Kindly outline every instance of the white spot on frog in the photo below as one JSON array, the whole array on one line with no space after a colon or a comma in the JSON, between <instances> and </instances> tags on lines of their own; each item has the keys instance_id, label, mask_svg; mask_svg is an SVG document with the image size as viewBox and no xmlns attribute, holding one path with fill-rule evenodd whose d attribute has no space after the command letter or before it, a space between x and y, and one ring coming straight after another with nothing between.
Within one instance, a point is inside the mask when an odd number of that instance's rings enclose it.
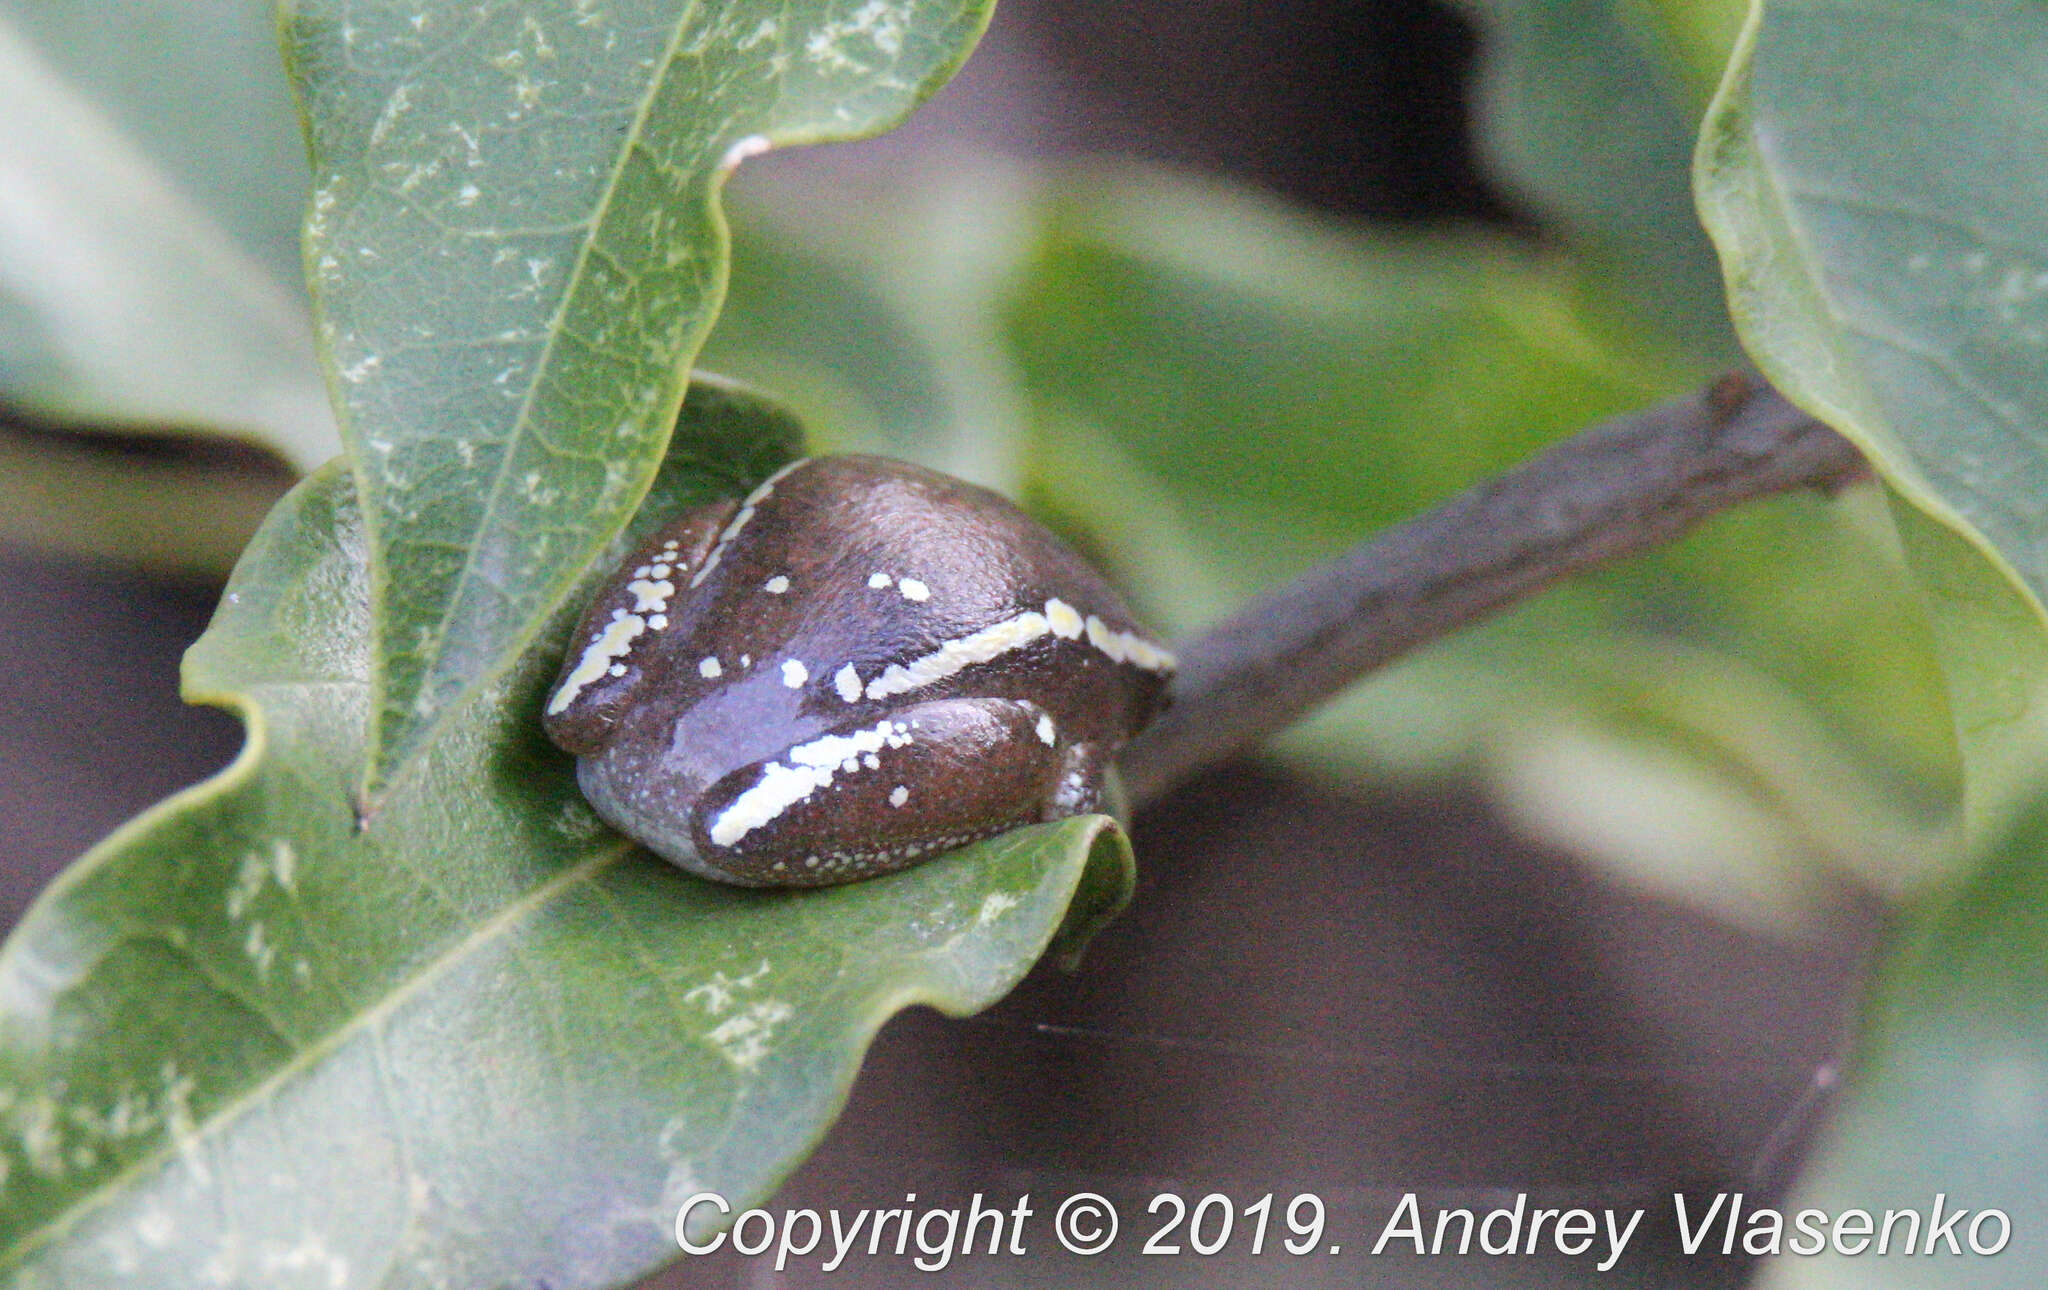
<instances>
[{"instance_id":1,"label":"white spot on frog","mask_svg":"<svg viewBox=\"0 0 2048 1290\"><path fill-rule=\"evenodd\" d=\"M915 602L922 602L929 599L930 591L927 585L918 579L910 578L903 578L898 585L898 589L904 599Z\"/></svg>"},{"instance_id":2,"label":"white spot on frog","mask_svg":"<svg viewBox=\"0 0 2048 1290\"><path fill-rule=\"evenodd\" d=\"M918 689L953 676L968 667L988 662L1046 636L1051 629L1046 615L1028 611L942 644L938 649L906 664L892 664L866 686L866 695L871 701Z\"/></svg>"},{"instance_id":3,"label":"white spot on frog","mask_svg":"<svg viewBox=\"0 0 2048 1290\"><path fill-rule=\"evenodd\" d=\"M781 665L783 684L791 689L800 688L808 679L808 670L801 661L794 659L787 659Z\"/></svg>"},{"instance_id":4,"label":"white spot on frog","mask_svg":"<svg viewBox=\"0 0 2048 1290\"><path fill-rule=\"evenodd\" d=\"M1111 630L1098 616L1090 615L1086 621L1086 630L1089 642L1114 662L1128 664L1150 671L1165 672L1175 669L1176 661L1171 653L1132 633Z\"/></svg>"},{"instance_id":5,"label":"white spot on frog","mask_svg":"<svg viewBox=\"0 0 2048 1290\"><path fill-rule=\"evenodd\" d=\"M1156 671L1170 671L1176 662L1170 653L1131 633L1114 631L1091 614L1085 621L1075 608L1058 598L1048 599L1043 613L1027 611L941 645L938 649L906 664L892 664L865 688L870 701L914 690L946 679L969 667L988 662L1029 645L1049 634L1068 641L1086 634L1091 644L1114 661Z\"/></svg>"},{"instance_id":6,"label":"white spot on frog","mask_svg":"<svg viewBox=\"0 0 2048 1290\"><path fill-rule=\"evenodd\" d=\"M858 701L862 692L862 684L854 665L850 663L843 666L835 673L834 682L836 690L843 701L850 703Z\"/></svg>"},{"instance_id":7,"label":"white spot on frog","mask_svg":"<svg viewBox=\"0 0 2048 1290\"><path fill-rule=\"evenodd\" d=\"M887 589L894 581L890 575L880 572L875 572L868 578L867 585L873 589Z\"/></svg>"},{"instance_id":8,"label":"white spot on frog","mask_svg":"<svg viewBox=\"0 0 2048 1290\"><path fill-rule=\"evenodd\" d=\"M909 791L906 785L898 785L892 791L889 798L890 806L900 808L908 801Z\"/></svg>"},{"instance_id":9,"label":"white spot on frog","mask_svg":"<svg viewBox=\"0 0 2048 1290\"><path fill-rule=\"evenodd\" d=\"M722 668L717 658L708 656L698 662L698 673L706 679L716 679L722 675Z\"/></svg>"},{"instance_id":10,"label":"white spot on frog","mask_svg":"<svg viewBox=\"0 0 2048 1290\"><path fill-rule=\"evenodd\" d=\"M1049 747L1054 746L1056 742L1056 728L1050 716L1042 713L1038 718L1035 727L1035 731L1040 740Z\"/></svg>"},{"instance_id":11,"label":"white spot on frog","mask_svg":"<svg viewBox=\"0 0 2048 1290\"><path fill-rule=\"evenodd\" d=\"M666 606L668 601L674 594L676 589L673 582L663 579L657 581L642 577L628 583L626 590L635 596L634 613L661 612Z\"/></svg>"},{"instance_id":12,"label":"white spot on frog","mask_svg":"<svg viewBox=\"0 0 2048 1290\"><path fill-rule=\"evenodd\" d=\"M1061 639L1073 640L1079 637L1083 629L1083 620L1074 607L1054 597L1048 601L1045 608L1045 616L1049 627L1053 634Z\"/></svg>"},{"instance_id":13,"label":"white spot on frog","mask_svg":"<svg viewBox=\"0 0 2048 1290\"><path fill-rule=\"evenodd\" d=\"M770 594L780 595L788 591L790 586L790 581L786 576L777 575L767 580L763 589Z\"/></svg>"},{"instance_id":14,"label":"white spot on frog","mask_svg":"<svg viewBox=\"0 0 2048 1290\"><path fill-rule=\"evenodd\" d=\"M612 662L628 654L635 639L647 629L646 618L619 609L602 630L586 647L576 666L565 679L548 704L547 714L556 715L567 709L588 685L607 675Z\"/></svg>"},{"instance_id":15,"label":"white spot on frog","mask_svg":"<svg viewBox=\"0 0 2048 1290\"><path fill-rule=\"evenodd\" d=\"M743 499L739 510L721 533L707 555L704 563L691 578L689 584L692 588L702 585L719 564L726 549L753 517L759 505L772 495L776 485L790 474L807 463L809 459L800 457L773 473Z\"/></svg>"}]
</instances>

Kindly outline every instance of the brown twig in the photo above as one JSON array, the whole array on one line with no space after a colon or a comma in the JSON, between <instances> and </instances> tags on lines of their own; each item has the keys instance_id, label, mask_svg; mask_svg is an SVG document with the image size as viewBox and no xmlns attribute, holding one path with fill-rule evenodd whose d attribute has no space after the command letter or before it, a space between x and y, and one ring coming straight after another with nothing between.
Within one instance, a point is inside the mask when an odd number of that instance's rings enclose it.
<instances>
[{"instance_id":1,"label":"brown twig","mask_svg":"<svg viewBox=\"0 0 2048 1290\"><path fill-rule=\"evenodd\" d=\"M1124 751L1118 764L1133 802L1146 803L1194 772L1257 745L1367 673L1470 623L1488 617L1570 575L1667 543L1723 509L1762 496L1807 487L1831 491L1863 475L1864 461L1848 441L1795 408L1756 377L1736 373L1691 396L1603 422L1431 511L1382 533L1262 598L1182 648L1171 708Z\"/></svg>"}]
</instances>

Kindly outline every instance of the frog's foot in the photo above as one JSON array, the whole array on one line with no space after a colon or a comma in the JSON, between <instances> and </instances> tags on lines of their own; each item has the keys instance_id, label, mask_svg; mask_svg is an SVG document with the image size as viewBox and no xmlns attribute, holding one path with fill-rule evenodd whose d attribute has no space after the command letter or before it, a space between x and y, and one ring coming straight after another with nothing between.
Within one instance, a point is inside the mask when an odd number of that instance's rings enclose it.
<instances>
[{"instance_id":1,"label":"frog's foot","mask_svg":"<svg viewBox=\"0 0 2048 1290\"><path fill-rule=\"evenodd\" d=\"M1038 820L1069 769L1049 716L1035 704L1017 700L960 698L910 705L879 721L851 723L732 772L710 787L693 812L694 862L684 866L714 878L750 885L809 886L845 882L903 868L943 851Z\"/></svg>"}]
</instances>

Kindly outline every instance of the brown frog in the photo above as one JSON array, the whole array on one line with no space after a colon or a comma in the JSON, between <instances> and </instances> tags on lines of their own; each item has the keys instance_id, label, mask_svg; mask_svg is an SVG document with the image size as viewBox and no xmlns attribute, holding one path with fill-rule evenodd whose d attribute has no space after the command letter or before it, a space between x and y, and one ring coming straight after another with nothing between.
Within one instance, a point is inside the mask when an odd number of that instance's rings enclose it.
<instances>
[{"instance_id":1,"label":"brown frog","mask_svg":"<svg viewBox=\"0 0 2048 1290\"><path fill-rule=\"evenodd\" d=\"M784 467L744 498L700 506L664 526L607 581L580 624L543 716L549 737L577 757L581 790L606 821L683 868L708 878L749 886L822 886L885 873L1023 824L1098 810L1113 755L1161 706L1174 658L1146 637L1105 581L1054 536L994 493L906 463L869 456L806 458Z\"/></svg>"}]
</instances>

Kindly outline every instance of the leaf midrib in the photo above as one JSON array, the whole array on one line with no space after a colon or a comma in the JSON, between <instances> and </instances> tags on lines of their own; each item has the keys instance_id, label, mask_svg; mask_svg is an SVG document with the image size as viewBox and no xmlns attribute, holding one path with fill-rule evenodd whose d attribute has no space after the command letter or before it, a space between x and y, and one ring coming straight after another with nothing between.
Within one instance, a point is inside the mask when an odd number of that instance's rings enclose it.
<instances>
[{"instance_id":1,"label":"leaf midrib","mask_svg":"<svg viewBox=\"0 0 2048 1290\"><path fill-rule=\"evenodd\" d=\"M700 9L699 0L690 0L682 8L668 38L666 48L618 148L614 162L588 224L589 234L581 241L563 291L549 319L546 338L492 478L476 533L487 532L495 523L518 444L531 432L531 415L552 360L566 315L586 278L588 265L630 157L645 131L648 116L676 62L683 34L690 28ZM382 643L387 615L379 612L373 620L373 698L372 772L381 779L388 771L378 766L386 752L384 715L388 710L388 675ZM461 571L434 624L432 653L421 657L429 669L444 655L445 638L457 605L468 600L476 566L473 546L467 553ZM386 553L379 539L382 526L379 506L365 507L364 522L377 565L382 565ZM385 606L389 580L377 577L377 608ZM360 435L351 418L350 431ZM469 684L481 684L481 676ZM658 454L649 459L658 464Z\"/></svg>"}]
</instances>

